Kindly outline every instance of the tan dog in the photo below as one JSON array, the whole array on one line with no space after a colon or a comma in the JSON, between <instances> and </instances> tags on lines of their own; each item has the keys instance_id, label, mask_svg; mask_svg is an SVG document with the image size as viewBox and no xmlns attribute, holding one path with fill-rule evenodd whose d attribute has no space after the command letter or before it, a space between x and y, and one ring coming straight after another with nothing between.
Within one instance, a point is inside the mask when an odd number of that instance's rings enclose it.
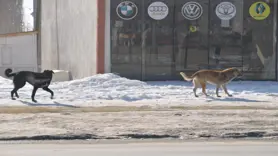
<instances>
[{"instance_id":1,"label":"tan dog","mask_svg":"<svg viewBox=\"0 0 278 156\"><path fill-rule=\"evenodd\" d=\"M192 81L193 79L194 88L193 90L195 97L199 97L196 94L197 88L201 86L202 88L202 92L207 96L208 96L206 92L206 84L209 83L215 85L216 85L216 93L217 97L221 97L218 93L220 86L224 90L227 95L231 97L232 95L228 93L226 86L226 84L227 84L233 80L234 78L242 76L242 73L236 68L229 68L221 71L217 70L201 70L193 74L192 76L188 77L185 73L181 72L180 73L181 76L187 81Z\"/></svg>"}]
</instances>

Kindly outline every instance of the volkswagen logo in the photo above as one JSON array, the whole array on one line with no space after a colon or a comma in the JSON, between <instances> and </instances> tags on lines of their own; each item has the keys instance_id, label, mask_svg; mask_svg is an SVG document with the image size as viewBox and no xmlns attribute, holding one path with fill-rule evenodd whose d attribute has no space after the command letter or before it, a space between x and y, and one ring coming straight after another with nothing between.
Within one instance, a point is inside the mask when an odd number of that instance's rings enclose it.
<instances>
[{"instance_id":1,"label":"volkswagen logo","mask_svg":"<svg viewBox=\"0 0 278 156\"><path fill-rule=\"evenodd\" d=\"M234 16L235 18L236 13L236 9L235 5L229 2L223 2L219 4L218 4L216 8L216 15L222 20L229 20L233 18Z\"/></svg>"},{"instance_id":2,"label":"volkswagen logo","mask_svg":"<svg viewBox=\"0 0 278 156\"><path fill-rule=\"evenodd\" d=\"M168 6L165 3L161 2L154 2L150 4L148 8L148 13L150 17L156 20L161 20L167 17L167 16L169 12Z\"/></svg>"},{"instance_id":3,"label":"volkswagen logo","mask_svg":"<svg viewBox=\"0 0 278 156\"><path fill-rule=\"evenodd\" d=\"M190 20L196 20L201 17L203 13L203 9L201 5L199 3L195 2L188 2L184 4L182 8L182 12L181 10L183 16L187 19Z\"/></svg>"}]
</instances>

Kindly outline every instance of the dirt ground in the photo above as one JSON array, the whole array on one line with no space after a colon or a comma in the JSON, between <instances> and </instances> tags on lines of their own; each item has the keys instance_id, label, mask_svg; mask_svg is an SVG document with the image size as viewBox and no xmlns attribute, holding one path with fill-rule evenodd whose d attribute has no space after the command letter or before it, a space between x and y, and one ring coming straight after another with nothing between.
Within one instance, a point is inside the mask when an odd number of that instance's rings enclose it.
<instances>
[{"instance_id":1,"label":"dirt ground","mask_svg":"<svg viewBox=\"0 0 278 156\"><path fill-rule=\"evenodd\" d=\"M65 140L72 140L77 139L81 140L100 139L177 139L181 140L192 139L237 139L248 138L272 140L278 139L278 110L269 108L231 106L227 107L223 106L178 107L158 108L153 108L146 106L140 107L84 107L76 108L54 107L2 107L0 110L0 140Z\"/></svg>"}]
</instances>

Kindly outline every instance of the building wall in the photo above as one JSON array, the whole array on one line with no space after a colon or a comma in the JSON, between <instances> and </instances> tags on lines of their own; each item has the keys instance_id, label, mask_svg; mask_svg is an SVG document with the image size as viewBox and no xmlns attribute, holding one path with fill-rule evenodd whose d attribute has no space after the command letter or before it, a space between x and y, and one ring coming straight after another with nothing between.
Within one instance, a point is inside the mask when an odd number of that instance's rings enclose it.
<instances>
[{"instance_id":1,"label":"building wall","mask_svg":"<svg viewBox=\"0 0 278 156\"><path fill-rule=\"evenodd\" d=\"M26 26L24 19L24 11L23 0L0 0L0 76L5 77L4 71L8 68L11 68L14 72L23 70L36 71L38 70L37 65L37 31L33 30L27 30L32 32L27 32Z\"/></svg>"},{"instance_id":2,"label":"building wall","mask_svg":"<svg viewBox=\"0 0 278 156\"><path fill-rule=\"evenodd\" d=\"M41 66L42 70L47 69L57 69L70 71L73 79L80 78L93 75L97 73L97 59L98 55L97 51L98 39L98 0L41 0L41 24L40 28L41 36Z\"/></svg>"},{"instance_id":3,"label":"building wall","mask_svg":"<svg viewBox=\"0 0 278 156\"><path fill-rule=\"evenodd\" d=\"M35 32L30 32L28 33L17 33L4 35L0 35L0 76L4 77L5 76L4 72L7 68L11 68L14 72L19 71L25 70L37 72L37 33Z\"/></svg>"}]
</instances>

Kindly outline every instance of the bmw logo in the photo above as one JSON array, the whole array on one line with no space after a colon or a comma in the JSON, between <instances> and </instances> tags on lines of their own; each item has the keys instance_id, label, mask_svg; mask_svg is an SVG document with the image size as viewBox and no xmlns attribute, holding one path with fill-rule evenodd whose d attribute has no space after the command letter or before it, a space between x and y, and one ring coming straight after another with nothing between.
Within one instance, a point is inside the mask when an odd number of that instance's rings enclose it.
<instances>
[{"instance_id":1,"label":"bmw logo","mask_svg":"<svg viewBox=\"0 0 278 156\"><path fill-rule=\"evenodd\" d=\"M125 2L121 2L117 7L116 10L117 14L121 19L126 20L130 20L134 18L134 16L135 18L138 12L138 9L136 5L132 2L128 1L123 1Z\"/></svg>"}]
</instances>

